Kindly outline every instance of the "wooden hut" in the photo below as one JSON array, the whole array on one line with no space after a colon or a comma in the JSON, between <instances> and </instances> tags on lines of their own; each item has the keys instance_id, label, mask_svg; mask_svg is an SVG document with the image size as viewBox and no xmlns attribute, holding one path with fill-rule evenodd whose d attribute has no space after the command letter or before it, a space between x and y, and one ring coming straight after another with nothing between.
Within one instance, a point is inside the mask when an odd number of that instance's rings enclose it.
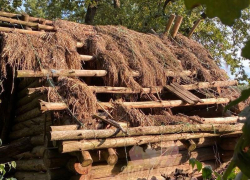
<instances>
[{"instance_id":1,"label":"wooden hut","mask_svg":"<svg viewBox=\"0 0 250 180\"><path fill-rule=\"evenodd\" d=\"M195 158L205 165L209 165L215 170L230 160L244 121L244 117L238 117L238 113L245 107L244 102L224 113L224 106L239 96L240 92L235 88L237 81L229 80L225 72L218 67L209 53L203 46L191 39L177 33L182 21L182 17L171 16L165 34L145 34L136 32L120 26L89 26L61 20L51 21L19 14L0 12L0 35L1 95L1 137L6 145L0 149L1 162L15 160L17 164L15 176L18 180L54 180L125 179L152 178L161 179L165 176L181 176L197 177L201 174L189 165L189 158Z\"/></svg>"}]
</instances>

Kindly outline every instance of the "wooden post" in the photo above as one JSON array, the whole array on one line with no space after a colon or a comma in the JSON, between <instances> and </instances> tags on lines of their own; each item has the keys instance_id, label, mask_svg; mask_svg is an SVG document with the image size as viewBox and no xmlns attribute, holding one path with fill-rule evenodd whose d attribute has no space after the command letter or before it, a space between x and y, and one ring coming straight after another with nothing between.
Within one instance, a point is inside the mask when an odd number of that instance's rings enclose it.
<instances>
[{"instance_id":1,"label":"wooden post","mask_svg":"<svg viewBox=\"0 0 250 180\"><path fill-rule=\"evenodd\" d=\"M196 28L197 28L201 21L201 19L197 20L191 30L188 35L188 39L189 37L190 39L193 34Z\"/></svg>"},{"instance_id":2,"label":"wooden post","mask_svg":"<svg viewBox=\"0 0 250 180\"><path fill-rule=\"evenodd\" d=\"M112 148L108 148L107 152L104 153L104 157L109 165L115 165L117 163L118 159L118 157L116 151Z\"/></svg>"},{"instance_id":3,"label":"wooden post","mask_svg":"<svg viewBox=\"0 0 250 180\"><path fill-rule=\"evenodd\" d=\"M27 14L23 14L23 19L25 22L29 22L29 15ZM24 28L28 30L33 30L31 28L25 25Z\"/></svg>"},{"instance_id":4,"label":"wooden post","mask_svg":"<svg viewBox=\"0 0 250 180\"><path fill-rule=\"evenodd\" d=\"M187 140L180 140L189 152L194 151L196 149L196 145L194 141L191 139Z\"/></svg>"},{"instance_id":5,"label":"wooden post","mask_svg":"<svg viewBox=\"0 0 250 180\"><path fill-rule=\"evenodd\" d=\"M176 19L173 29L171 34L173 38L175 38L181 25L183 18L182 16L177 16Z\"/></svg>"},{"instance_id":6,"label":"wooden post","mask_svg":"<svg viewBox=\"0 0 250 180\"><path fill-rule=\"evenodd\" d=\"M93 162L93 160L89 152L90 151L81 151L79 158L80 162L82 167L86 167L92 164Z\"/></svg>"},{"instance_id":7,"label":"wooden post","mask_svg":"<svg viewBox=\"0 0 250 180\"><path fill-rule=\"evenodd\" d=\"M173 14L171 15L170 16L168 22L166 26L166 28L164 34L166 37L168 35L172 25L174 21L176 16Z\"/></svg>"},{"instance_id":8,"label":"wooden post","mask_svg":"<svg viewBox=\"0 0 250 180\"><path fill-rule=\"evenodd\" d=\"M30 160L22 160L16 161L17 166L16 167L17 170L30 171L45 171L47 170L44 164L42 159L32 159Z\"/></svg>"}]
</instances>

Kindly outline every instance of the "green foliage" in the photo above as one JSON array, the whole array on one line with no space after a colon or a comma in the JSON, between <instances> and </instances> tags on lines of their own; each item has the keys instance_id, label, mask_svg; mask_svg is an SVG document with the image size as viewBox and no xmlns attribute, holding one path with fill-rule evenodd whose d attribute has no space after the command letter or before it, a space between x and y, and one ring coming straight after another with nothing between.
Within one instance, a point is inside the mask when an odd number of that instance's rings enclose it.
<instances>
[{"instance_id":1,"label":"green foliage","mask_svg":"<svg viewBox=\"0 0 250 180\"><path fill-rule=\"evenodd\" d=\"M211 166L204 166L206 167L202 168L202 175L203 179L210 179L212 176L213 171Z\"/></svg>"},{"instance_id":2,"label":"green foliage","mask_svg":"<svg viewBox=\"0 0 250 180\"><path fill-rule=\"evenodd\" d=\"M241 11L249 6L249 0L242 0L238 1L232 0L216 0L218 1L212 0L185 0L185 4L187 8L191 10L192 9L200 5L205 5L206 7L206 15L210 18L219 17L224 24L232 26L235 21L235 19L237 19L241 17Z\"/></svg>"},{"instance_id":3,"label":"green foliage","mask_svg":"<svg viewBox=\"0 0 250 180\"><path fill-rule=\"evenodd\" d=\"M200 171L202 170L202 163L195 159L196 158L191 158L190 160L189 158L189 163L192 167L193 168L194 168L196 164L197 167L197 170Z\"/></svg>"},{"instance_id":4,"label":"green foliage","mask_svg":"<svg viewBox=\"0 0 250 180\"><path fill-rule=\"evenodd\" d=\"M248 59L250 59L250 42L249 40L246 44L246 45L242 50L242 56L243 56Z\"/></svg>"}]
</instances>

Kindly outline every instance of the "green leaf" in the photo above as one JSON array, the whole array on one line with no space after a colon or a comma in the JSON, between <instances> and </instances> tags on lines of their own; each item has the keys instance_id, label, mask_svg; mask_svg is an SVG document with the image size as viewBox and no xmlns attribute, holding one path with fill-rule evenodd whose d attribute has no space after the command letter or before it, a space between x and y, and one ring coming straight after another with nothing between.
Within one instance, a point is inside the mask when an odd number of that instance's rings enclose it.
<instances>
[{"instance_id":1,"label":"green leaf","mask_svg":"<svg viewBox=\"0 0 250 180\"><path fill-rule=\"evenodd\" d=\"M222 180L222 178L220 174L214 171L215 176L217 177L216 180Z\"/></svg>"},{"instance_id":2,"label":"green leaf","mask_svg":"<svg viewBox=\"0 0 250 180\"><path fill-rule=\"evenodd\" d=\"M185 0L185 4L187 8L188 9L192 9L200 5L205 5L206 7L206 15L210 18L219 17L224 24L232 26L235 21L235 19L237 19L241 17L241 11L249 6L249 0L203 0Z\"/></svg>"},{"instance_id":3,"label":"green leaf","mask_svg":"<svg viewBox=\"0 0 250 180\"><path fill-rule=\"evenodd\" d=\"M205 166L202 170L202 175L203 179L210 179L212 176L212 171L213 173L212 168L211 166Z\"/></svg>"},{"instance_id":4,"label":"green leaf","mask_svg":"<svg viewBox=\"0 0 250 180\"><path fill-rule=\"evenodd\" d=\"M248 59L250 59L250 41L247 41L246 45L245 46L242 50L242 56Z\"/></svg>"},{"instance_id":5,"label":"green leaf","mask_svg":"<svg viewBox=\"0 0 250 180\"><path fill-rule=\"evenodd\" d=\"M12 161L11 164L13 168L16 168L16 162L14 161Z\"/></svg>"},{"instance_id":6,"label":"green leaf","mask_svg":"<svg viewBox=\"0 0 250 180\"><path fill-rule=\"evenodd\" d=\"M198 172L200 172L202 168L202 163L196 160L196 163Z\"/></svg>"},{"instance_id":7,"label":"green leaf","mask_svg":"<svg viewBox=\"0 0 250 180\"><path fill-rule=\"evenodd\" d=\"M194 168L196 163L196 159L195 158L191 158L190 160L189 158L189 163L192 167L193 168Z\"/></svg>"},{"instance_id":8,"label":"green leaf","mask_svg":"<svg viewBox=\"0 0 250 180\"><path fill-rule=\"evenodd\" d=\"M241 102L247 99L250 95L250 88L245 90L244 89L241 93L241 96L237 99L229 103L225 108L225 110L229 109L230 108L235 105L236 105Z\"/></svg>"}]
</instances>

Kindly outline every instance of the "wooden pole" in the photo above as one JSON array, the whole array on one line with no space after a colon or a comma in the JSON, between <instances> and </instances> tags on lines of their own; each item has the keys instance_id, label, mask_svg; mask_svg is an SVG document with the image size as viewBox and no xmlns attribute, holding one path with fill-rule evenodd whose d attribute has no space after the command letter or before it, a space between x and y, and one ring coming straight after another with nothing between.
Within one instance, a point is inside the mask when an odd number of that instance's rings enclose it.
<instances>
[{"instance_id":1,"label":"wooden pole","mask_svg":"<svg viewBox=\"0 0 250 180\"><path fill-rule=\"evenodd\" d=\"M176 19L173 29L172 33L171 34L173 38L175 38L181 25L183 18L182 16L177 16Z\"/></svg>"},{"instance_id":2,"label":"wooden pole","mask_svg":"<svg viewBox=\"0 0 250 180\"><path fill-rule=\"evenodd\" d=\"M175 125L159 126L155 126L135 127L126 129L129 136L155 135L168 134L176 133L181 132L207 132L222 133L238 131L242 130L243 124L230 125L226 124L197 124L193 125L189 124L191 125ZM51 134L51 139L49 139L53 141L56 140L77 140L88 139L109 138L116 133L116 129L100 129L98 130L80 130L58 131L52 131ZM119 133L114 136L116 137L122 137L126 136L123 132L119 132Z\"/></svg>"},{"instance_id":3,"label":"wooden pole","mask_svg":"<svg viewBox=\"0 0 250 180\"><path fill-rule=\"evenodd\" d=\"M112 148L108 148L107 152L105 154L104 152L104 157L109 165L115 165L118 161L118 157L116 151Z\"/></svg>"},{"instance_id":4,"label":"wooden pole","mask_svg":"<svg viewBox=\"0 0 250 180\"><path fill-rule=\"evenodd\" d=\"M192 106L208 105L215 104L226 104L230 102L231 101L227 98L213 98L209 99L200 99L204 102L203 103L189 104L181 100L160 101L152 101L132 102L124 102L120 104L128 108L150 108L169 107L173 107ZM41 107L41 111L46 112L46 111L65 110L67 109L67 105L64 103L53 103L42 101L40 103ZM106 109L108 109L113 108L113 104L108 102L99 102L100 105ZM99 106L98 108L99 110L103 110L104 109Z\"/></svg>"},{"instance_id":5,"label":"wooden pole","mask_svg":"<svg viewBox=\"0 0 250 180\"><path fill-rule=\"evenodd\" d=\"M107 71L105 70L50 70L37 71L29 70L18 70L16 76L17 78L32 77L48 77L46 76L53 77L65 76L72 77L102 77L106 75L107 73Z\"/></svg>"},{"instance_id":6,"label":"wooden pole","mask_svg":"<svg viewBox=\"0 0 250 180\"><path fill-rule=\"evenodd\" d=\"M42 133L41 135L33 136L31 138L31 144L35 146L39 145L43 145L44 143L44 136Z\"/></svg>"},{"instance_id":7,"label":"wooden pole","mask_svg":"<svg viewBox=\"0 0 250 180\"><path fill-rule=\"evenodd\" d=\"M194 133L196 134L188 133L182 133L178 134L173 134L150 136L125 137L108 139L98 140L92 140L72 141L66 141L62 142L62 144L59 149L61 153L65 153L77 151L100 149L112 148L128 146L139 145L158 142L165 141L169 141L185 139L192 139L206 137L212 137L221 136L221 134L209 133ZM232 133L237 134L243 133L241 131L237 131Z\"/></svg>"},{"instance_id":8,"label":"wooden pole","mask_svg":"<svg viewBox=\"0 0 250 180\"><path fill-rule=\"evenodd\" d=\"M22 160L25 159L38 158L43 157L43 155L45 151L45 147L43 146L37 146L35 147L30 151L19 154L15 156L14 157L14 158L19 160L22 159Z\"/></svg>"},{"instance_id":9,"label":"wooden pole","mask_svg":"<svg viewBox=\"0 0 250 180\"><path fill-rule=\"evenodd\" d=\"M92 56L88 55L80 55L81 60L84 61L90 61L96 59Z\"/></svg>"},{"instance_id":10,"label":"wooden pole","mask_svg":"<svg viewBox=\"0 0 250 180\"><path fill-rule=\"evenodd\" d=\"M224 124L237 123L241 123L245 122L246 118L245 117L241 117L235 116L233 117L229 117L213 118L201 118L201 122L208 124Z\"/></svg>"},{"instance_id":11,"label":"wooden pole","mask_svg":"<svg viewBox=\"0 0 250 180\"><path fill-rule=\"evenodd\" d=\"M171 15L170 16L168 22L166 26L166 28L164 34L166 37L168 35L172 25L174 21L176 16L173 14Z\"/></svg>"},{"instance_id":12,"label":"wooden pole","mask_svg":"<svg viewBox=\"0 0 250 180\"><path fill-rule=\"evenodd\" d=\"M41 29L46 30L55 30L53 26L44 25L37 23L30 22L19 20L9 18L3 17L0 16L0 21L2 21L11 23L15 24L19 24L27 26Z\"/></svg>"},{"instance_id":13,"label":"wooden pole","mask_svg":"<svg viewBox=\"0 0 250 180\"><path fill-rule=\"evenodd\" d=\"M67 131L72 130L76 130L80 127L77 125L65 125L61 126L50 126L50 131Z\"/></svg>"},{"instance_id":14,"label":"wooden pole","mask_svg":"<svg viewBox=\"0 0 250 180\"><path fill-rule=\"evenodd\" d=\"M79 157L78 155L80 163L82 167L86 167L92 164L93 162L93 160L89 152L90 151L81 151Z\"/></svg>"},{"instance_id":15,"label":"wooden pole","mask_svg":"<svg viewBox=\"0 0 250 180\"><path fill-rule=\"evenodd\" d=\"M36 171L40 172L41 171L45 171L47 170L44 164L42 159L33 159L29 160L22 160L16 161L17 166L16 167L17 170L28 171Z\"/></svg>"},{"instance_id":16,"label":"wooden pole","mask_svg":"<svg viewBox=\"0 0 250 180\"><path fill-rule=\"evenodd\" d=\"M201 19L197 20L191 30L188 35L188 39L189 37L190 39L193 34L196 28L197 28L201 21Z\"/></svg>"},{"instance_id":17,"label":"wooden pole","mask_svg":"<svg viewBox=\"0 0 250 180\"><path fill-rule=\"evenodd\" d=\"M102 86L90 86L88 87L96 93L105 93L124 94L129 94L145 93L160 93L164 92L164 88L159 86L147 88L142 88L142 90L134 90L130 88L124 87L120 87ZM184 89L188 90L201 89L209 88L220 87L234 86L238 84L239 83L235 80L231 80L227 81L216 81L211 83L207 82L201 82L197 84L181 85ZM37 87L35 88L27 88L29 89L25 92L28 94L32 94L36 92L47 92L49 87Z\"/></svg>"}]
</instances>

